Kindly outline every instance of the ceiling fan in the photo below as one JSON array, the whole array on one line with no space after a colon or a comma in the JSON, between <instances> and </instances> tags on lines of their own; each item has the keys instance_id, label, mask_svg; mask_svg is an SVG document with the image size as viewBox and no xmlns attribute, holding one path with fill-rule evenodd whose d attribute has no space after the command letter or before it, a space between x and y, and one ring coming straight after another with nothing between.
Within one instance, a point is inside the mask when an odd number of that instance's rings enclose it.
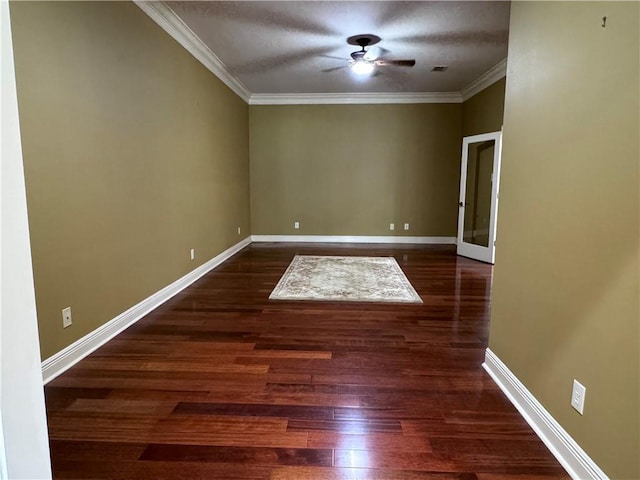
<instances>
[{"instance_id":1,"label":"ceiling fan","mask_svg":"<svg viewBox=\"0 0 640 480\"><path fill-rule=\"evenodd\" d=\"M347 61L349 64L323 70L323 72L328 72L337 70L349 66L354 73L361 75L369 75L373 73L377 67L391 66L406 67L412 67L416 64L415 59L410 59L401 60L384 58L388 50L374 45L382 39L375 35L366 34L352 36L347 39L348 44L360 46L360 50L355 51L350 54L351 59ZM340 58L338 57L326 56L330 58Z\"/></svg>"}]
</instances>

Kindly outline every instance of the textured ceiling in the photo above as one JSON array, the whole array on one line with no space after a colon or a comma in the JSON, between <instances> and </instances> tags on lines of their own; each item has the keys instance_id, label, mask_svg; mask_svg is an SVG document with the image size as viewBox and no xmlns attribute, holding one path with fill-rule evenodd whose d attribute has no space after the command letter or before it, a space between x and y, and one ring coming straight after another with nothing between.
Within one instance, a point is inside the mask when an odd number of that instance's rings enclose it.
<instances>
[{"instance_id":1,"label":"textured ceiling","mask_svg":"<svg viewBox=\"0 0 640 480\"><path fill-rule=\"evenodd\" d=\"M477 1L473 2L387 1L198 1L194 2L167 2L167 4L225 65L229 71L253 93L343 93L366 92L458 92L507 57L510 2ZM388 66L378 67L379 75L359 78L348 68L333 69L346 65L350 53L358 49L346 41L349 36L368 33L382 37L378 45L388 51L384 57L392 59L416 59L414 68ZM442 65L449 66L445 72L431 72L432 67Z\"/></svg>"}]
</instances>

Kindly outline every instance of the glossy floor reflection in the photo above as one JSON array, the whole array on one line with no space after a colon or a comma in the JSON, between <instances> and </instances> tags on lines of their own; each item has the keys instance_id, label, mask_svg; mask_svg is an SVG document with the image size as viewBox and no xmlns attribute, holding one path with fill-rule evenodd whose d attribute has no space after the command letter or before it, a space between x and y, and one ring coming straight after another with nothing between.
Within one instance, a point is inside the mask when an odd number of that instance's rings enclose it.
<instances>
[{"instance_id":1,"label":"glossy floor reflection","mask_svg":"<svg viewBox=\"0 0 640 480\"><path fill-rule=\"evenodd\" d=\"M449 479L488 480L569 478L481 367L487 342L492 267L456 256L453 246L413 246L252 244L45 387L55 478L112 479L171 479L314 480L349 479L390 480ZM269 295L295 254L394 256L425 304L401 304L269 301Z\"/></svg>"}]
</instances>

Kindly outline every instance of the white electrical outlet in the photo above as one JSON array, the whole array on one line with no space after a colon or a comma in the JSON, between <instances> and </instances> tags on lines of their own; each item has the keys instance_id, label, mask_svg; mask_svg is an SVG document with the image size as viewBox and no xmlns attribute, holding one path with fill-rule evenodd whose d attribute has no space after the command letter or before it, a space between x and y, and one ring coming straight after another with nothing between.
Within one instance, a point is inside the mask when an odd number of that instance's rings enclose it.
<instances>
[{"instance_id":1,"label":"white electrical outlet","mask_svg":"<svg viewBox=\"0 0 640 480\"><path fill-rule=\"evenodd\" d=\"M294 229L299 229L300 225L298 221L295 221L294 224Z\"/></svg>"},{"instance_id":2,"label":"white electrical outlet","mask_svg":"<svg viewBox=\"0 0 640 480\"><path fill-rule=\"evenodd\" d=\"M405 223L404 225L404 229L405 231L409 230L409 223Z\"/></svg>"},{"instance_id":3,"label":"white electrical outlet","mask_svg":"<svg viewBox=\"0 0 640 480\"><path fill-rule=\"evenodd\" d=\"M241 227L238 227L237 231L239 236L241 233Z\"/></svg>"},{"instance_id":4,"label":"white electrical outlet","mask_svg":"<svg viewBox=\"0 0 640 480\"><path fill-rule=\"evenodd\" d=\"M586 393L586 387L581 384L576 380L574 379L573 383L573 387L571 401L571 406L576 410L582 415L584 410L584 404Z\"/></svg>"},{"instance_id":5,"label":"white electrical outlet","mask_svg":"<svg viewBox=\"0 0 640 480\"><path fill-rule=\"evenodd\" d=\"M72 322L71 307L67 307L62 310L63 328L66 328L72 325Z\"/></svg>"},{"instance_id":6,"label":"white electrical outlet","mask_svg":"<svg viewBox=\"0 0 640 480\"><path fill-rule=\"evenodd\" d=\"M394 223L390 223L389 228L391 231L395 230L395 226Z\"/></svg>"},{"instance_id":7,"label":"white electrical outlet","mask_svg":"<svg viewBox=\"0 0 640 480\"><path fill-rule=\"evenodd\" d=\"M191 249L190 252L190 256L191 260L194 260L195 258L195 249Z\"/></svg>"}]
</instances>

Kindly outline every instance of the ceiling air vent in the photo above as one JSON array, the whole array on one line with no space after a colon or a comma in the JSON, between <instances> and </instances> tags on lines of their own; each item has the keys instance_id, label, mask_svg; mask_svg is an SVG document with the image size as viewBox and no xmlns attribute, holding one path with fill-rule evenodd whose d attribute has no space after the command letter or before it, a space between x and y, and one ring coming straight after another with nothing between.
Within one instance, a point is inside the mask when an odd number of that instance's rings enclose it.
<instances>
[{"instance_id":1,"label":"ceiling air vent","mask_svg":"<svg viewBox=\"0 0 640 480\"><path fill-rule=\"evenodd\" d=\"M446 66L434 66L431 71L434 72L442 72L446 71L448 67Z\"/></svg>"}]
</instances>

